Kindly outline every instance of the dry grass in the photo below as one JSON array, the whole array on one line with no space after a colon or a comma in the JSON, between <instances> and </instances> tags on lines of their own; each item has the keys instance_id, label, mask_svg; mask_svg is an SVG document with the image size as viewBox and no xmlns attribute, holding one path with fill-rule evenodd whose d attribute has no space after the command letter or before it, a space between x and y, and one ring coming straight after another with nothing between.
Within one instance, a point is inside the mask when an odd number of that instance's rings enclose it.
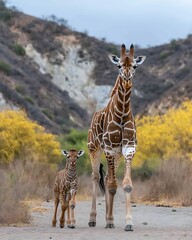
<instances>
[{"instance_id":1,"label":"dry grass","mask_svg":"<svg viewBox=\"0 0 192 240\"><path fill-rule=\"evenodd\" d=\"M40 198L43 200L48 200L52 198L52 192L54 181L55 173L48 165L36 163L29 163L24 166L21 162L17 161L8 169L0 169L0 183L1 181L0 190L0 224L11 224L20 222L21 223L29 223L30 219L29 206L22 201L28 199Z\"/></svg>"},{"instance_id":2,"label":"dry grass","mask_svg":"<svg viewBox=\"0 0 192 240\"><path fill-rule=\"evenodd\" d=\"M17 196L19 199L34 198L40 198L44 200L48 200L52 198L52 190L54 182L55 175L55 171L51 169L50 165L45 164L30 162L26 163L24 167L22 163L18 162L17 162L9 169L9 174L11 174L11 178L13 182L14 186L14 191Z\"/></svg>"},{"instance_id":3,"label":"dry grass","mask_svg":"<svg viewBox=\"0 0 192 240\"><path fill-rule=\"evenodd\" d=\"M51 169L48 165L36 163L29 163L24 166L19 162L17 162L8 169L0 169L0 224L29 223L30 219L29 208L33 211L45 211L40 207L33 209L30 203L25 201L27 199L35 199L48 200L53 198L53 188L55 176L55 171ZM145 181L133 181L133 187L132 202L144 202L165 205L169 205L192 206L192 162L185 160L173 160L164 161L161 166L151 178ZM79 182L77 200L90 200L92 193L92 181L91 176L84 176L79 176ZM98 195L102 195L98 190Z\"/></svg>"},{"instance_id":4,"label":"dry grass","mask_svg":"<svg viewBox=\"0 0 192 240\"><path fill-rule=\"evenodd\" d=\"M78 177L78 189L77 200L90 200L92 195L92 180L91 176L89 177L85 175L83 175Z\"/></svg>"},{"instance_id":5,"label":"dry grass","mask_svg":"<svg viewBox=\"0 0 192 240\"><path fill-rule=\"evenodd\" d=\"M19 201L17 193L14 190L14 188L11 181L10 182L10 177L8 173L2 170L0 170L0 183L1 181L0 190L0 223L3 224L9 224L21 222L24 223L29 223L30 219L30 216L28 211L28 207L23 204Z\"/></svg>"},{"instance_id":6,"label":"dry grass","mask_svg":"<svg viewBox=\"0 0 192 240\"><path fill-rule=\"evenodd\" d=\"M132 201L139 203L149 203L158 204L166 206L171 205L188 206L192 206L192 161L188 160L174 159L170 159L172 160L162 161L162 165L156 171L151 178L144 181L140 180L133 180L133 186ZM92 192L92 181L91 177L81 176L79 179L79 187L78 200L90 200ZM121 184L122 180L118 180L120 189L122 186ZM98 194L100 194L99 191L98 189Z\"/></svg>"},{"instance_id":7,"label":"dry grass","mask_svg":"<svg viewBox=\"0 0 192 240\"><path fill-rule=\"evenodd\" d=\"M192 204L192 163L190 160L172 159L171 160L163 161L162 164L157 171L157 173L148 180L144 182L136 183L136 187L140 190L136 190L135 193L134 199L139 199L140 201L149 202L160 203L164 205L170 205L191 206ZM137 195L139 191L139 196Z\"/></svg>"}]
</instances>

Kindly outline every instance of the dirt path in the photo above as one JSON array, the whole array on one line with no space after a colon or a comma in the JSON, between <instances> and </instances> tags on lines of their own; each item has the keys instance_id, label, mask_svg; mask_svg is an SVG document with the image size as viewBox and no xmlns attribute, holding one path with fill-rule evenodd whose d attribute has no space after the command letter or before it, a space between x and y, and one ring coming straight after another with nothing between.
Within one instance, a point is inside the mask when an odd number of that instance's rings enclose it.
<instances>
[{"instance_id":1,"label":"dirt path","mask_svg":"<svg viewBox=\"0 0 192 240\"><path fill-rule=\"evenodd\" d=\"M134 240L160 240L164 239L175 240L180 240L184 239L187 240L192 239L192 208L188 208L184 207L180 208L160 207L141 205L132 206L132 214L134 222L134 232L124 232L124 220L125 216L123 199L117 198L115 202L115 210L114 214L115 222L115 229L105 229L105 219L104 215L105 209L105 205L103 200L98 201L97 218L97 226L94 228L89 228L88 225L89 213L91 204L90 201L82 201L77 203L76 212L76 229L67 229L69 228L60 229L59 225L55 228L51 228L51 223L53 211L53 202L44 202L40 205L33 208L32 214L33 220L31 226L13 227L0 227L0 240L61 240L65 239L78 240L109 240L118 239L125 240L123 239Z\"/></svg>"}]
</instances>

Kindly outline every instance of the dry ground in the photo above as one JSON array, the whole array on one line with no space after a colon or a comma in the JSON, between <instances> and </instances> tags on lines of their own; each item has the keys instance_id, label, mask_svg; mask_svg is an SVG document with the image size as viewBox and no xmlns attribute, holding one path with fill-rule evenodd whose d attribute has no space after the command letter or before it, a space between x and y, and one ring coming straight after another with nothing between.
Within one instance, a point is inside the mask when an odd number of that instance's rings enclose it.
<instances>
[{"instance_id":1,"label":"dry ground","mask_svg":"<svg viewBox=\"0 0 192 240\"><path fill-rule=\"evenodd\" d=\"M76 229L67 229L69 228L60 229L58 224L56 228L51 228L51 223L53 212L53 202L47 202L35 203L31 209L32 213L32 223L28 226L18 226L0 227L0 240L50 240L48 239L56 240L64 239L87 240L107 240L118 239L125 240L123 239L134 240L160 240L164 239L175 240L180 240L184 239L187 240L192 239L192 207L158 207L150 205L143 205L137 204L132 206L132 213L134 225L134 232L124 232L124 222L125 214L124 210L125 204L121 194L117 193L115 200L115 209L114 213L115 223L115 229L105 229L105 219L104 215L105 209L103 198L98 198L97 213L97 225L94 229L88 227L89 214L91 205L91 201L81 201L77 202L76 211Z\"/></svg>"}]
</instances>

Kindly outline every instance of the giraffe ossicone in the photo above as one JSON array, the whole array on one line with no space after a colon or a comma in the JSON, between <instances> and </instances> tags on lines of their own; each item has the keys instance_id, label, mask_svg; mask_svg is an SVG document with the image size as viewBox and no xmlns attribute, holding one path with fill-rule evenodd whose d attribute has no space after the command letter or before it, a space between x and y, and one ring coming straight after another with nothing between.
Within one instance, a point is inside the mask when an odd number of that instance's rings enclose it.
<instances>
[{"instance_id":1,"label":"giraffe ossicone","mask_svg":"<svg viewBox=\"0 0 192 240\"><path fill-rule=\"evenodd\" d=\"M135 74L137 67L143 63L146 57L144 56L139 56L134 59L134 46L131 44L128 53L124 44L121 47L121 52L120 57L109 53L109 58L113 64L117 66L119 72L114 86L111 92L110 99L106 107L94 114L88 134L88 147L90 155L92 167L92 180L93 184L92 207L90 215L89 224L90 227L96 227L96 205L97 187L103 177L102 173L100 170L100 160L102 152L104 152L107 162L107 170L104 183L102 186L105 191L106 213L106 228L114 228L113 207L114 198L117 188L116 171L120 162L121 155L123 156L125 165L124 176L122 184L125 194L126 215L125 219L126 225L124 231L133 231L133 226L131 212L130 195L132 190L131 171L131 163L135 153L137 144L135 123L133 113L132 115L131 101L130 99L132 87L132 80Z\"/></svg>"}]
</instances>

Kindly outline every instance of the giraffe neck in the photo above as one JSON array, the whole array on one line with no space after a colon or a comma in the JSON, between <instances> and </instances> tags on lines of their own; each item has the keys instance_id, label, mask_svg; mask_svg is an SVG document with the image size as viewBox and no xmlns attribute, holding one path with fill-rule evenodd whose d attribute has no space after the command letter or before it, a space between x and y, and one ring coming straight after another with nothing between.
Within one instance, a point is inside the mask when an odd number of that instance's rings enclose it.
<instances>
[{"instance_id":1,"label":"giraffe neck","mask_svg":"<svg viewBox=\"0 0 192 240\"><path fill-rule=\"evenodd\" d=\"M129 82L124 81L119 75L117 79L115 86L116 84L116 91L113 96L113 100L112 100L114 104L113 103L114 108L114 112L116 112L119 116L124 117L122 116L129 114L131 110L131 101L130 103L131 90L132 84Z\"/></svg>"},{"instance_id":2,"label":"giraffe neck","mask_svg":"<svg viewBox=\"0 0 192 240\"><path fill-rule=\"evenodd\" d=\"M66 169L66 180L67 182L71 182L75 179L76 175L76 166L73 167L69 164Z\"/></svg>"}]
</instances>

